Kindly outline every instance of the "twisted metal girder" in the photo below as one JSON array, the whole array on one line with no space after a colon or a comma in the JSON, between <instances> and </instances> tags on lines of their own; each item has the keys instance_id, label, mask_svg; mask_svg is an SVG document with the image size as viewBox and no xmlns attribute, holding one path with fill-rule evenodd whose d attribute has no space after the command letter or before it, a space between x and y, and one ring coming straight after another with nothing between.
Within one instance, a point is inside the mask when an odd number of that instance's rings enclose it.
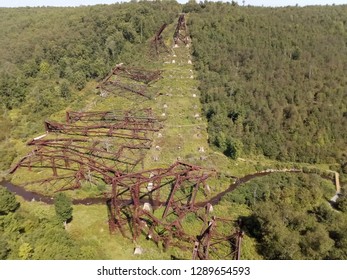
<instances>
[{"instance_id":1,"label":"twisted metal girder","mask_svg":"<svg viewBox=\"0 0 347 280\"><path fill-rule=\"evenodd\" d=\"M182 221L188 213L195 213L200 208L195 206L195 201L199 190L205 195L206 180L215 175L216 171L181 162L177 162L168 168L160 168L134 173L114 177L112 184L112 191L109 195L110 205L110 209L113 213L110 217L115 220L110 222L111 225L110 230L111 232L120 227L124 230L124 225L127 221L131 227L132 239L136 240L141 232L145 234L156 242L163 242L164 247L173 242L180 243L179 240L191 243L194 238L185 232L182 226ZM159 209L163 210L160 218L144 207L147 202L155 210Z\"/></svg>"},{"instance_id":2,"label":"twisted metal girder","mask_svg":"<svg viewBox=\"0 0 347 280\"><path fill-rule=\"evenodd\" d=\"M108 112L67 112L67 124L49 121L45 121L46 133L29 141L27 145L35 147L32 151L24 157L11 169L10 173L14 173L19 167L26 167L30 170L34 168L50 168L53 172L52 177L46 172L42 173L43 178L29 183L51 183L55 180L72 180L71 186L66 185L59 189L80 188L83 181L92 182L92 178L109 185L115 175L127 172L132 172L137 165L143 163L144 151L150 148L152 141L151 134L160 129L162 125L154 118L150 109L146 109L141 112L134 114L128 111L118 115Z\"/></svg>"},{"instance_id":3,"label":"twisted metal girder","mask_svg":"<svg viewBox=\"0 0 347 280\"><path fill-rule=\"evenodd\" d=\"M146 98L151 99L152 97L148 94L146 92L149 85L150 84L160 79L162 72L158 70L154 71L125 67L121 63L111 70L111 71L99 84L96 88L101 90L99 91L113 93L117 89L128 91L142 96ZM125 81L121 82L125 79Z\"/></svg>"},{"instance_id":4,"label":"twisted metal girder","mask_svg":"<svg viewBox=\"0 0 347 280\"><path fill-rule=\"evenodd\" d=\"M152 45L154 48L156 55L160 55L159 54L161 51L168 52L168 49L163 40L162 33L165 29L168 26L166 25L168 24L164 23L157 32L152 40Z\"/></svg>"},{"instance_id":5,"label":"twisted metal girder","mask_svg":"<svg viewBox=\"0 0 347 280\"><path fill-rule=\"evenodd\" d=\"M185 19L185 15L183 14L182 13L179 17L174 34L173 39L174 37L174 42L176 45L180 41L187 45L189 41Z\"/></svg>"},{"instance_id":6,"label":"twisted metal girder","mask_svg":"<svg viewBox=\"0 0 347 280\"><path fill-rule=\"evenodd\" d=\"M234 259L239 260L241 252L241 243L243 235L243 231L241 229L241 224L239 220L235 227L235 221L228 219L220 218L213 216L210 220L205 220L204 224L201 231L200 235L198 235L194 243L193 254L193 260L199 259L203 260L214 259ZM236 229L235 233L229 235L224 233L227 231L231 232L231 231Z\"/></svg>"}]
</instances>

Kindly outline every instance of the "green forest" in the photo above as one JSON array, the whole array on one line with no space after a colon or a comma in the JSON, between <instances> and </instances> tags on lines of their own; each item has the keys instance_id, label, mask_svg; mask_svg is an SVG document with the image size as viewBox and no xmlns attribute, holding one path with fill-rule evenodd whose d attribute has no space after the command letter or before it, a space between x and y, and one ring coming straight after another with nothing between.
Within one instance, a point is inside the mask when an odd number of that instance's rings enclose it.
<instances>
[{"instance_id":1,"label":"green forest","mask_svg":"<svg viewBox=\"0 0 347 280\"><path fill-rule=\"evenodd\" d=\"M105 257L102 251L96 245L91 242L75 241L63 227L63 221L60 209L69 209L71 205L66 207L58 206L62 204L61 200L57 199L56 214L51 213L44 208L27 209L23 209L13 194L0 185L0 259L43 260L82 259L104 259ZM59 196L64 195L60 193Z\"/></svg>"},{"instance_id":2,"label":"green forest","mask_svg":"<svg viewBox=\"0 0 347 280\"><path fill-rule=\"evenodd\" d=\"M269 8L253 7L242 7L230 4L208 4L187 6L186 10L191 12L189 24L193 45L194 65L199 73L200 87L204 109L209 125L210 142L227 155L236 158L242 155L262 154L269 158L285 161L320 163L340 163L346 167L347 128L347 108L346 75L347 35L346 6Z\"/></svg>"},{"instance_id":3,"label":"green forest","mask_svg":"<svg viewBox=\"0 0 347 280\"><path fill-rule=\"evenodd\" d=\"M219 175L212 183L212 194L226 193L214 207L215 214L242 221L243 236L242 259L347 259L347 197L344 193L347 182L347 21L347 5L270 8L243 6L234 1L226 3L190 0L187 4L166 0L162 1L134 1L118 4L74 7L0 8L0 181L29 182L39 177L41 171L34 173L27 169L18 176L9 175L9 169L29 152L26 141L44 133L44 120L61 120L67 110L85 111L91 108L100 110L144 108L149 105L164 120L163 129L146 156L142 168L155 168L179 160L214 169ZM77 205L72 202L74 198L89 197L108 189L106 182L97 189L88 186L78 195L72 191L53 193L44 186L28 188L53 197L54 203L26 201L0 185L0 259L156 259L191 259L191 249L184 251L174 247L167 251L143 238L139 240L145 251L143 256L133 256L134 242L120 235L109 235L106 205ZM102 98L96 87L116 64L162 70L162 80L150 88L154 98L144 101L139 96L130 101L118 96ZM178 18L183 12L186 16L189 44L174 46L173 35ZM164 23L168 26L162 36L167 47L160 55L153 52L153 37ZM330 200L337 192L335 172L340 174L341 191L335 203ZM251 173L255 177L229 192L225 191ZM184 226L193 228L198 224L192 215L187 215ZM265 169L269 174L259 176Z\"/></svg>"},{"instance_id":4,"label":"green forest","mask_svg":"<svg viewBox=\"0 0 347 280\"><path fill-rule=\"evenodd\" d=\"M243 217L246 232L257 240L259 253L266 259L294 260L299 259L346 259L347 225L346 215L342 215L333 209L326 203L334 193L328 181L322 179L316 174L304 174L274 174L261 178L254 179L235 191L230 193L224 197L224 203L230 202L241 205L246 204L251 210L251 214Z\"/></svg>"}]
</instances>

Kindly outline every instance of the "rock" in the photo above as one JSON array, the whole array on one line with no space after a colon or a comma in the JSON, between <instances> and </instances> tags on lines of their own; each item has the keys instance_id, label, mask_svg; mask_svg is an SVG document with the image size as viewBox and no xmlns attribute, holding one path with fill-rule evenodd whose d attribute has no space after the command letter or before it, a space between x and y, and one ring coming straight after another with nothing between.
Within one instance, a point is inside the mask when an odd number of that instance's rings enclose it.
<instances>
[{"instance_id":1,"label":"rock","mask_svg":"<svg viewBox=\"0 0 347 280\"><path fill-rule=\"evenodd\" d=\"M143 253L143 249L139 246L137 246L134 250L134 255L142 255Z\"/></svg>"},{"instance_id":2,"label":"rock","mask_svg":"<svg viewBox=\"0 0 347 280\"><path fill-rule=\"evenodd\" d=\"M101 90L100 93L100 97L103 97L104 98L108 96L108 93L105 91Z\"/></svg>"},{"instance_id":3,"label":"rock","mask_svg":"<svg viewBox=\"0 0 347 280\"><path fill-rule=\"evenodd\" d=\"M209 203L207 203L206 207L206 211L208 215L209 214L213 212L213 206Z\"/></svg>"},{"instance_id":4,"label":"rock","mask_svg":"<svg viewBox=\"0 0 347 280\"><path fill-rule=\"evenodd\" d=\"M156 161L160 160L159 159L159 156L155 155L154 157L153 155L153 160Z\"/></svg>"},{"instance_id":5,"label":"rock","mask_svg":"<svg viewBox=\"0 0 347 280\"><path fill-rule=\"evenodd\" d=\"M153 182L150 182L148 183L147 188L148 191L151 191L153 189ZM145 205L147 204L145 203ZM144 207L146 207L144 206ZM145 209L145 208L144 209Z\"/></svg>"},{"instance_id":6,"label":"rock","mask_svg":"<svg viewBox=\"0 0 347 280\"><path fill-rule=\"evenodd\" d=\"M145 204L144 202L143 210L145 210L149 212L152 212L153 209L151 204L146 202Z\"/></svg>"}]
</instances>

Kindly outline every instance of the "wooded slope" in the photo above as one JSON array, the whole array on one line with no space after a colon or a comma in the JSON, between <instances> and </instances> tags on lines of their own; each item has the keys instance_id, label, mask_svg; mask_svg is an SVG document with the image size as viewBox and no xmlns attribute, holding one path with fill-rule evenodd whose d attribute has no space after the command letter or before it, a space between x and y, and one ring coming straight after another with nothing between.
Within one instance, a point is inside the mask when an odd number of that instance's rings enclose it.
<instances>
[{"instance_id":1,"label":"wooded slope","mask_svg":"<svg viewBox=\"0 0 347 280\"><path fill-rule=\"evenodd\" d=\"M205 114L209 122L210 142L226 154L235 158L240 155L261 154L274 159L314 163L325 162L332 163L336 161L346 163L347 133L347 78L345 74L347 69L347 23L346 18L347 6L321 6L300 8L296 7L278 8L240 7L236 5L216 3L186 6L186 10L191 11L189 27L193 42L195 66L199 73L200 85Z\"/></svg>"}]
</instances>

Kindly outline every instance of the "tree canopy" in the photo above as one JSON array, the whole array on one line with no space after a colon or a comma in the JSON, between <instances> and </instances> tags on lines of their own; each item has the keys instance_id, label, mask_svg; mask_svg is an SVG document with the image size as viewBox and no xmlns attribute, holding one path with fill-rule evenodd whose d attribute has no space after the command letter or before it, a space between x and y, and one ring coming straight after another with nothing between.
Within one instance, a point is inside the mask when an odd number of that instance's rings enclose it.
<instances>
[{"instance_id":1,"label":"tree canopy","mask_svg":"<svg viewBox=\"0 0 347 280\"><path fill-rule=\"evenodd\" d=\"M272 174L265 177L255 179L241 186L233 192L229 193L223 200L238 204L247 204L251 210L251 215L241 217L245 225L246 234L255 238L258 243L258 252L266 259L282 259L286 260L299 259L344 259L347 248L345 226L347 216L334 210L327 202L334 194L335 190L331 182L322 179L316 174Z\"/></svg>"},{"instance_id":2,"label":"tree canopy","mask_svg":"<svg viewBox=\"0 0 347 280\"><path fill-rule=\"evenodd\" d=\"M71 199L66 196L66 194L62 193L58 193L60 194L56 195L54 203L56 215L60 221L65 222L71 219L72 219L72 214L73 210L72 203Z\"/></svg>"},{"instance_id":3,"label":"tree canopy","mask_svg":"<svg viewBox=\"0 0 347 280\"><path fill-rule=\"evenodd\" d=\"M19 203L16 199L15 196L4 187L2 186L0 186L0 215L5 215L11 212L13 212L19 207Z\"/></svg>"},{"instance_id":4,"label":"tree canopy","mask_svg":"<svg viewBox=\"0 0 347 280\"><path fill-rule=\"evenodd\" d=\"M272 159L315 163L326 162L330 163L339 162L347 146L347 93L346 63L347 47L346 40L347 24L345 17L347 6L316 6L300 8L296 7L277 8L243 7L226 3L204 2L191 7L188 23L192 40L194 63L200 82L204 112L209 124L208 129L210 143L229 156L235 157L237 151L244 156L262 154Z\"/></svg>"}]
</instances>

